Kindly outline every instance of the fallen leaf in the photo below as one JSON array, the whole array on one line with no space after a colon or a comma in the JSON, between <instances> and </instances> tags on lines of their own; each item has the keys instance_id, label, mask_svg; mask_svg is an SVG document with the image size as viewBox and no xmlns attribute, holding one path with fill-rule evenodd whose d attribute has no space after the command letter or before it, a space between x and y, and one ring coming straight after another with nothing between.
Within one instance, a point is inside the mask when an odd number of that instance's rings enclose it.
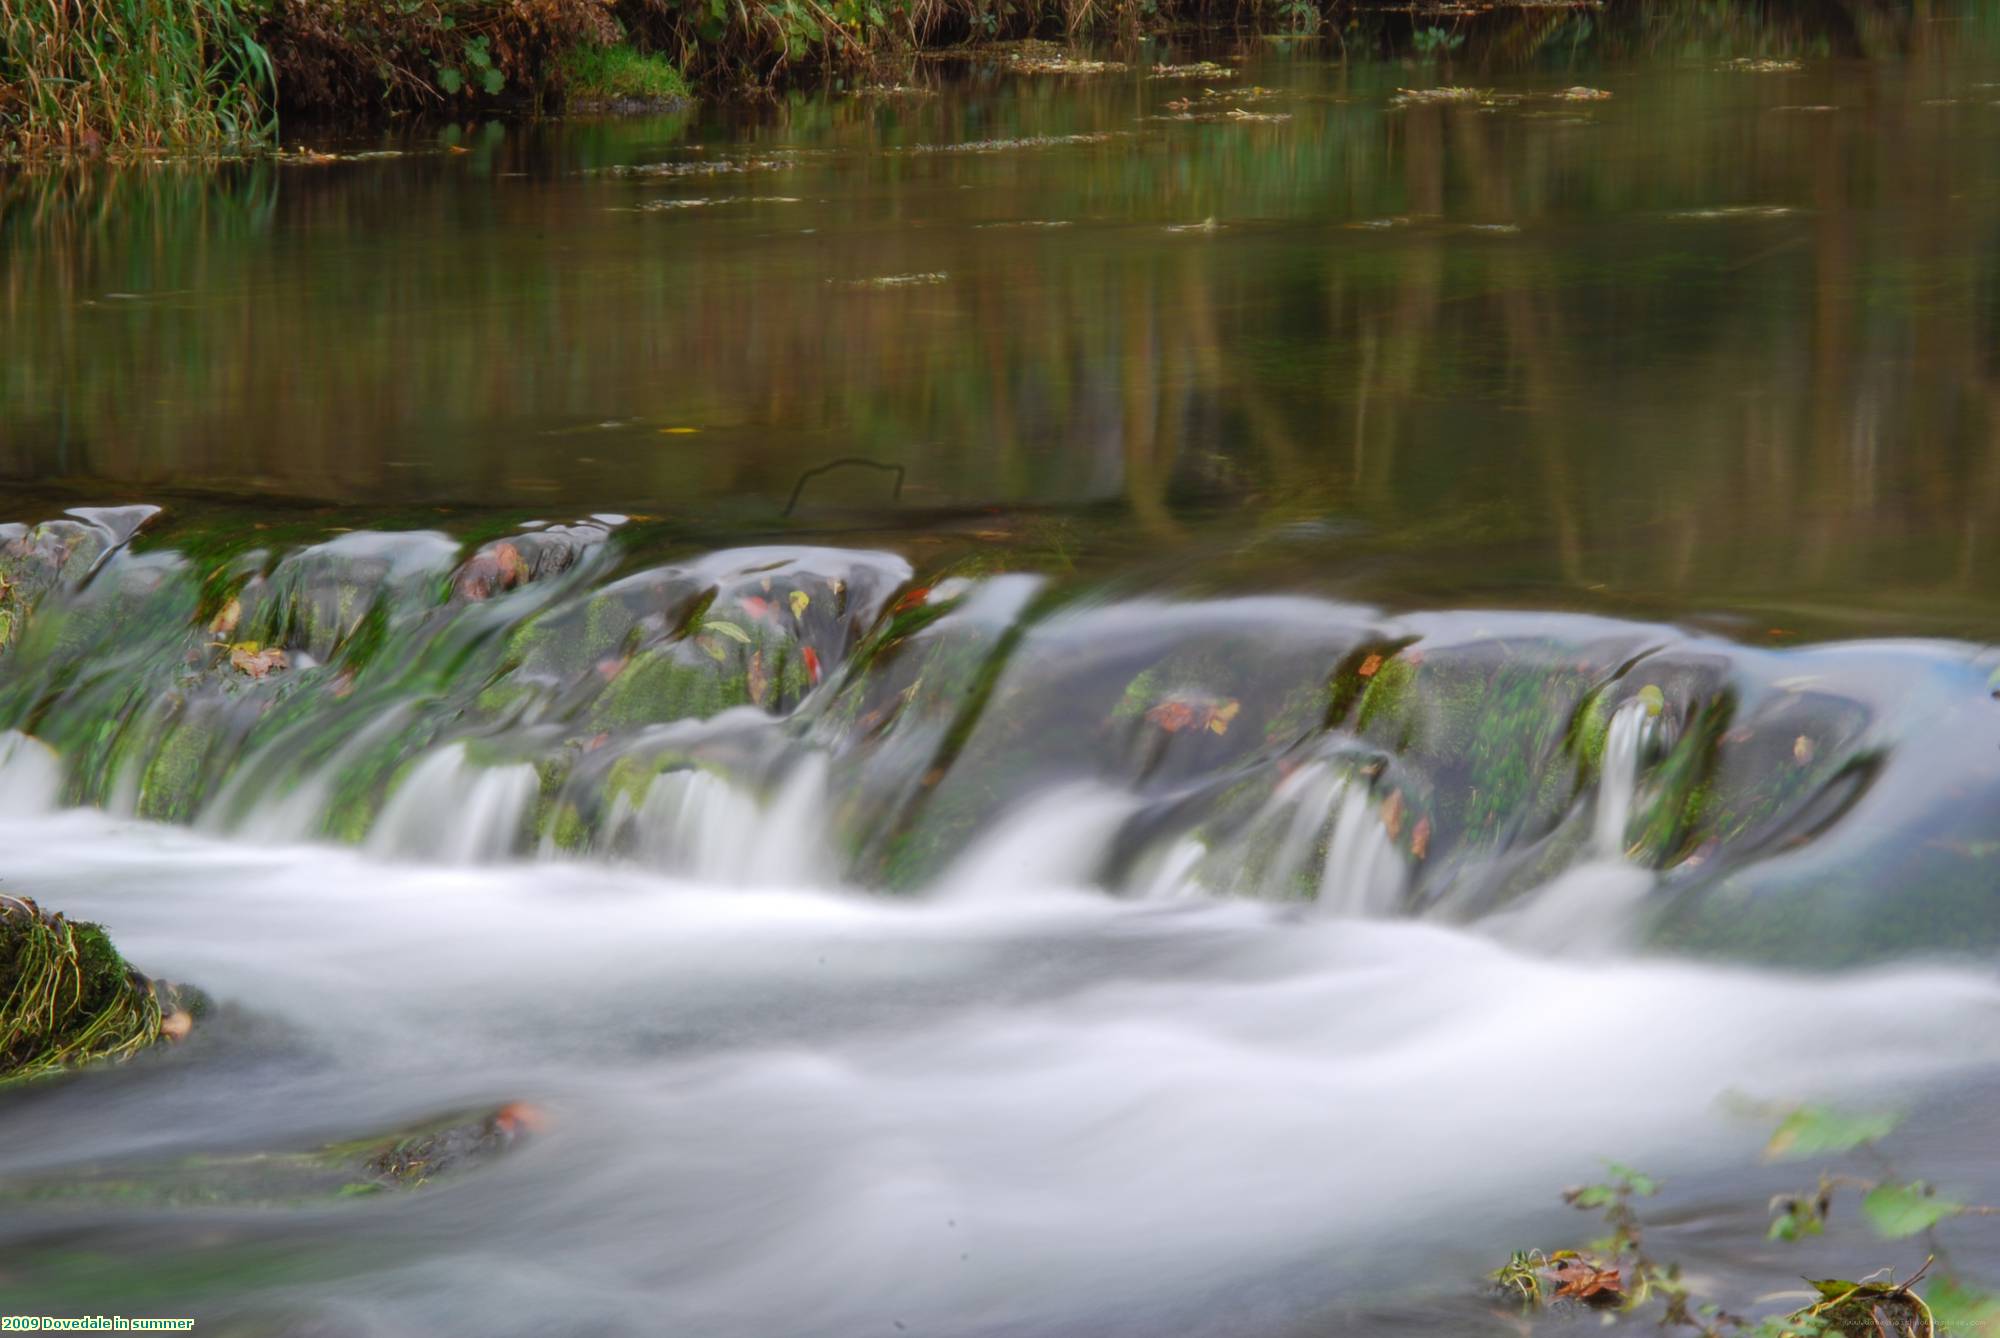
<instances>
[{"instance_id":1,"label":"fallen leaf","mask_svg":"<svg viewBox=\"0 0 2000 1338\"><path fill-rule=\"evenodd\" d=\"M759 596L746 596L740 602L744 610L752 617L760 620L767 619L773 610L770 601Z\"/></svg>"},{"instance_id":2,"label":"fallen leaf","mask_svg":"<svg viewBox=\"0 0 2000 1338\"><path fill-rule=\"evenodd\" d=\"M1621 1270L1601 1268L1582 1256L1559 1257L1546 1274L1557 1286L1556 1296L1586 1301L1601 1305L1615 1303L1623 1298Z\"/></svg>"},{"instance_id":3,"label":"fallen leaf","mask_svg":"<svg viewBox=\"0 0 2000 1338\"><path fill-rule=\"evenodd\" d=\"M1371 653L1362 662L1358 671L1359 676L1364 679L1372 678L1379 670L1383 663L1383 657L1376 653Z\"/></svg>"},{"instance_id":4,"label":"fallen leaf","mask_svg":"<svg viewBox=\"0 0 2000 1338\"><path fill-rule=\"evenodd\" d=\"M1404 800L1400 789L1392 792L1383 806L1381 815L1383 824L1392 840L1399 838L1404 816Z\"/></svg>"},{"instance_id":5,"label":"fallen leaf","mask_svg":"<svg viewBox=\"0 0 2000 1338\"><path fill-rule=\"evenodd\" d=\"M494 1125L500 1132L510 1135L546 1133L552 1123L541 1109L526 1102L515 1101L505 1104L496 1111L492 1118Z\"/></svg>"},{"instance_id":6,"label":"fallen leaf","mask_svg":"<svg viewBox=\"0 0 2000 1338\"><path fill-rule=\"evenodd\" d=\"M261 679L274 670L284 670L288 664L287 654L282 649L261 649L257 642L242 642L231 647L229 653L229 663L239 671L254 679Z\"/></svg>"},{"instance_id":7,"label":"fallen leaf","mask_svg":"<svg viewBox=\"0 0 2000 1338\"><path fill-rule=\"evenodd\" d=\"M930 586L920 586L912 589L899 598L892 607L892 612L903 612L922 605L930 592Z\"/></svg>"},{"instance_id":8,"label":"fallen leaf","mask_svg":"<svg viewBox=\"0 0 2000 1338\"><path fill-rule=\"evenodd\" d=\"M789 597L789 606L795 619L802 617L810 604L810 598L804 591L794 590Z\"/></svg>"},{"instance_id":9,"label":"fallen leaf","mask_svg":"<svg viewBox=\"0 0 2000 1338\"><path fill-rule=\"evenodd\" d=\"M821 669L819 657L814 649L805 645L802 649L802 656L809 672L810 680L815 685L821 681Z\"/></svg>"},{"instance_id":10,"label":"fallen leaf","mask_svg":"<svg viewBox=\"0 0 2000 1338\"><path fill-rule=\"evenodd\" d=\"M1813 742L1808 736L1800 735L1795 740L1792 750L1792 754L1796 762L1802 765L1808 764L1812 761L1815 754L1815 746Z\"/></svg>"},{"instance_id":11,"label":"fallen leaf","mask_svg":"<svg viewBox=\"0 0 2000 1338\"><path fill-rule=\"evenodd\" d=\"M1232 699L1223 705L1214 709L1210 714L1207 726L1210 731L1218 735L1225 735L1229 725L1240 711L1240 703Z\"/></svg>"},{"instance_id":12,"label":"fallen leaf","mask_svg":"<svg viewBox=\"0 0 2000 1338\"><path fill-rule=\"evenodd\" d=\"M755 704L762 706L769 683L760 651L753 652L747 673L747 685L751 700Z\"/></svg>"},{"instance_id":13,"label":"fallen leaf","mask_svg":"<svg viewBox=\"0 0 2000 1338\"><path fill-rule=\"evenodd\" d=\"M160 1025L161 1035L172 1041L177 1042L183 1040L192 1032L192 1016L185 1011L175 1011L162 1017Z\"/></svg>"},{"instance_id":14,"label":"fallen leaf","mask_svg":"<svg viewBox=\"0 0 2000 1338\"><path fill-rule=\"evenodd\" d=\"M733 623L719 619L705 619L701 631L718 633L742 644L752 644L752 639L745 630Z\"/></svg>"},{"instance_id":15,"label":"fallen leaf","mask_svg":"<svg viewBox=\"0 0 2000 1338\"><path fill-rule=\"evenodd\" d=\"M1426 816L1418 820L1412 831L1411 853L1413 857L1419 860L1426 859L1431 832L1430 822Z\"/></svg>"},{"instance_id":16,"label":"fallen leaf","mask_svg":"<svg viewBox=\"0 0 2000 1338\"><path fill-rule=\"evenodd\" d=\"M210 623L209 630L214 635L225 638L233 635L239 624L242 610L238 598L232 597L223 606ZM0 594L4 594L4 590L0 590Z\"/></svg>"}]
</instances>

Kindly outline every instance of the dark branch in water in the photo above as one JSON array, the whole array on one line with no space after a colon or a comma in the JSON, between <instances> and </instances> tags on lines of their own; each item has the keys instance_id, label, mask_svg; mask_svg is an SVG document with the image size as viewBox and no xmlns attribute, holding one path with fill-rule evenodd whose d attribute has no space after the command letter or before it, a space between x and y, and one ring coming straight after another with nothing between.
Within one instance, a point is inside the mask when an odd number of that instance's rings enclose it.
<instances>
[{"instance_id":1,"label":"dark branch in water","mask_svg":"<svg viewBox=\"0 0 2000 1338\"><path fill-rule=\"evenodd\" d=\"M900 500L906 473L905 467L901 464L881 462L859 457L843 457L805 471L799 477L781 514L790 516L797 504L807 482L819 475L847 466L860 466L894 473L897 477L891 500Z\"/></svg>"}]
</instances>

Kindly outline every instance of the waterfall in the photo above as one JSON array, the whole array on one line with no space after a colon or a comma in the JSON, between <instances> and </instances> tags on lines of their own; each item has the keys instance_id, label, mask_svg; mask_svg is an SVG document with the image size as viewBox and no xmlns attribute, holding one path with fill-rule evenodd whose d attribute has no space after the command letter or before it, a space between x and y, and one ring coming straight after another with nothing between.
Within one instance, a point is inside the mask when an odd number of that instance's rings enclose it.
<instances>
[{"instance_id":1,"label":"waterfall","mask_svg":"<svg viewBox=\"0 0 2000 1338\"><path fill-rule=\"evenodd\" d=\"M13 818L51 811L58 805L63 778L61 763L56 752L41 741L16 731L0 731L0 817Z\"/></svg>"},{"instance_id":2,"label":"waterfall","mask_svg":"<svg viewBox=\"0 0 2000 1338\"><path fill-rule=\"evenodd\" d=\"M1139 805L1132 797L1097 785L1069 785L1045 793L1009 812L954 863L941 884L946 895L965 897L1008 896L1035 889L1094 886L1120 830Z\"/></svg>"},{"instance_id":3,"label":"waterfall","mask_svg":"<svg viewBox=\"0 0 2000 1338\"><path fill-rule=\"evenodd\" d=\"M415 858L438 863L478 863L503 858L514 850L526 814L539 789L535 769L526 763L491 767L470 763L463 743L439 748L419 762L391 794L367 841L368 851L379 856Z\"/></svg>"},{"instance_id":4,"label":"waterfall","mask_svg":"<svg viewBox=\"0 0 2000 1338\"><path fill-rule=\"evenodd\" d=\"M1625 835L1634 804L1641 756L1653 732L1654 716L1650 705L1641 698L1623 703L1612 716L1607 729L1593 824L1593 851L1599 858L1621 860L1626 850Z\"/></svg>"},{"instance_id":5,"label":"waterfall","mask_svg":"<svg viewBox=\"0 0 2000 1338\"><path fill-rule=\"evenodd\" d=\"M827 765L824 756L811 753L792 768L767 801L713 772L697 769L673 770L657 777L636 806L621 797L614 802L611 830L632 832L632 852L641 862L690 879L734 886L827 884L835 881L832 856L824 828L827 799Z\"/></svg>"},{"instance_id":6,"label":"waterfall","mask_svg":"<svg viewBox=\"0 0 2000 1338\"><path fill-rule=\"evenodd\" d=\"M1387 832L1380 809L1372 802L1367 788L1349 776L1339 781L1338 808L1320 883L1319 905L1326 914L1378 917L1398 910L1406 882L1405 862Z\"/></svg>"}]
</instances>

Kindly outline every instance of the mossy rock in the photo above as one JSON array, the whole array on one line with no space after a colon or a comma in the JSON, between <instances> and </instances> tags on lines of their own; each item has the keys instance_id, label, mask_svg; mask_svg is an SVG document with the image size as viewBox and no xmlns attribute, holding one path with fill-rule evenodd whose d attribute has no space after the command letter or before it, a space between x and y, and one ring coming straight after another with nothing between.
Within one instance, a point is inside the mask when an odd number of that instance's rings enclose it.
<instances>
[{"instance_id":1,"label":"mossy rock","mask_svg":"<svg viewBox=\"0 0 2000 1338\"><path fill-rule=\"evenodd\" d=\"M422 1189L455 1180L488 1164L546 1126L544 1114L526 1103L512 1102L495 1107L457 1111L392 1130L309 1148L229 1154L197 1154L168 1162L47 1174L0 1185L0 1203L32 1204L45 1208L68 1204L173 1207L303 1207L347 1201L364 1202L383 1195Z\"/></svg>"},{"instance_id":2,"label":"mossy rock","mask_svg":"<svg viewBox=\"0 0 2000 1338\"><path fill-rule=\"evenodd\" d=\"M0 895L0 1087L45 1077L96 1061L127 1059L181 1029L169 1022L180 1006L171 993L164 1002L152 983L125 962L100 926L47 912L28 899Z\"/></svg>"}]
</instances>

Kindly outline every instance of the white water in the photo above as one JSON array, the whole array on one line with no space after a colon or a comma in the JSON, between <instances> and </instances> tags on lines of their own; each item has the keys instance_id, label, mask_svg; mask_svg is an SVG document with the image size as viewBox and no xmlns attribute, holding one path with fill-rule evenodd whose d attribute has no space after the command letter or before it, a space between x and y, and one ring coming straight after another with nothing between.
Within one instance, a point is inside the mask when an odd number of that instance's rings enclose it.
<instances>
[{"instance_id":1,"label":"white water","mask_svg":"<svg viewBox=\"0 0 2000 1338\"><path fill-rule=\"evenodd\" d=\"M724 886L802 886L837 882L836 864L823 826L827 806L825 758L810 753L796 763L767 800L712 772L696 769L672 771L655 778L636 807L619 795L607 825L611 840L630 832L636 859L661 871Z\"/></svg>"},{"instance_id":2,"label":"white water","mask_svg":"<svg viewBox=\"0 0 2000 1338\"><path fill-rule=\"evenodd\" d=\"M202 984L227 1007L178 1053L0 1105L0 1179L103 1161L307 1146L473 1103L527 1098L547 1109L553 1131L479 1176L420 1195L292 1215L197 1207L159 1210L92 1285L92 1311L280 1314L342 1334L612 1332L734 1335L1274 1333L1349 1296L1392 1294L1429 1276L1454 1295L1513 1245L1575 1229L1553 1194L1615 1157L1737 1197L1765 1129L1727 1114L1728 1096L1903 1103L2000 1062L2000 984L1988 973L1928 967L1822 980L1641 960L1563 937L1574 956L1524 956L1483 933L1386 917L1402 876L1363 787L1326 768L1293 778L1273 801L1282 860L1309 859L1330 824L1322 887L1334 917L1245 900L1128 901L1083 888L1132 812L1132 800L1107 790L1059 792L1004 819L933 897L909 901L771 884L812 876L800 859L826 806L824 771L802 765L763 802L703 772L651 791L635 816L646 851L690 877L575 860L478 864L505 850L534 791L529 768L475 768L452 746L412 770L366 850L255 845L83 811L0 820L8 883L107 927L145 970ZM36 1260L94 1209L0 1206L0 1259ZM13 744L0 793L55 792L45 756ZM276 1282L230 1271L248 1250L300 1261ZM163 1248L191 1251L142 1293L135 1267ZM1460 1333L1463 1316L1405 1332Z\"/></svg>"},{"instance_id":3,"label":"white water","mask_svg":"<svg viewBox=\"0 0 2000 1338\"><path fill-rule=\"evenodd\" d=\"M539 784L531 765L484 766L468 761L463 743L438 748L414 765L406 776L391 792L367 839L367 850L380 856L416 858L443 864L472 864L504 858L520 842L523 824Z\"/></svg>"},{"instance_id":4,"label":"white water","mask_svg":"<svg viewBox=\"0 0 2000 1338\"><path fill-rule=\"evenodd\" d=\"M1654 719L1643 700L1625 702L1613 715L1607 727L1593 827L1593 844L1598 856L1610 860L1621 860L1626 853L1625 839L1635 800L1642 752L1653 733Z\"/></svg>"},{"instance_id":5,"label":"white water","mask_svg":"<svg viewBox=\"0 0 2000 1338\"><path fill-rule=\"evenodd\" d=\"M1928 968L1838 981L1793 980L1689 965L1531 959L1459 931L1400 921L1307 921L1249 902L1161 906L1082 894L901 903L819 892L734 892L575 863L437 869L319 847L255 849L85 811L1 829L12 877L75 913L103 920L147 968L203 984L283 1038L173 1057L223 1067L201 1082L171 1064L115 1102L50 1092L51 1108L0 1107L0 1176L97 1157L299 1144L475 1099L531 1098L549 1108L554 1133L461 1189L328 1217L297 1241L324 1275L283 1295L352 1332L530 1333L562 1311L591 1326L680 1333L1050 1332L1228 1331L1206 1306L1277 1267L1307 1294L1345 1284L1420 1231L1430 1259L1490 1254L1500 1221L1615 1156L1667 1172L1747 1160L1761 1132L1721 1114L1717 1099L1735 1089L1770 1098L1912 1089L2000 1058L2000 988L1989 977ZM1563 1044L1615 1045L1641 1026L1647 1058L1604 1082L1555 1062ZM0 1243L32 1241L53 1219L0 1213ZM244 1299L226 1287L196 1298L206 1316ZM185 1240L222 1214L178 1210ZM103 1308L131 1305L107 1274Z\"/></svg>"}]
</instances>

